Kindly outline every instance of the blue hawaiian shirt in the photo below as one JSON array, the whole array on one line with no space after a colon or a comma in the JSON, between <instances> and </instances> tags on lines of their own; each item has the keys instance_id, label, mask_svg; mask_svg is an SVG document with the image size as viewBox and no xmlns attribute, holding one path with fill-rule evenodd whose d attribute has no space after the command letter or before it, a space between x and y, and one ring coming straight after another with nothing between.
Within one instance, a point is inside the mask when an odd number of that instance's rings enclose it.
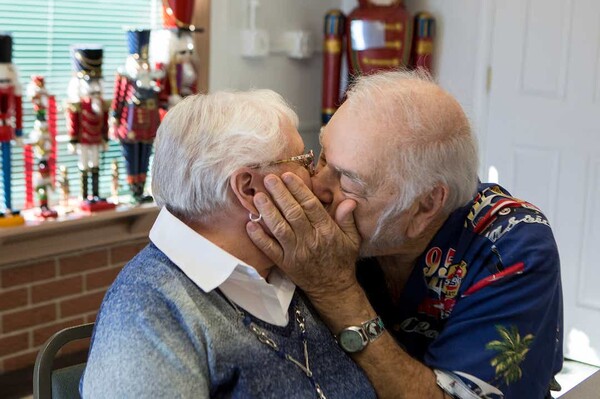
<instances>
[{"instance_id":1,"label":"blue hawaiian shirt","mask_svg":"<svg viewBox=\"0 0 600 399\"><path fill-rule=\"evenodd\" d=\"M553 377L562 367L563 316L559 257L556 244L547 219L535 206L513 197L499 185L481 184L473 201L452 213L418 260L398 301L394 303L388 293L384 276L375 259L363 259L358 264L357 275L375 309L381 316L390 332L408 353L436 371L438 382L446 391L459 398L473 397L492 398L547 398Z\"/></svg>"}]
</instances>

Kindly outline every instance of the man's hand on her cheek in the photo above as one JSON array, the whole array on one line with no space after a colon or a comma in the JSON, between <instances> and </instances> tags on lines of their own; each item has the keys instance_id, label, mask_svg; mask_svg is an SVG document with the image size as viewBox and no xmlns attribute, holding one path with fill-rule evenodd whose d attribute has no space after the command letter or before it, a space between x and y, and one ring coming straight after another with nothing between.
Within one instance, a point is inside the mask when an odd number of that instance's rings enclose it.
<instances>
[{"instance_id":1,"label":"man's hand on her cheek","mask_svg":"<svg viewBox=\"0 0 600 399\"><path fill-rule=\"evenodd\" d=\"M263 193L258 193L254 199L255 205L263 217L265 223L275 238L269 237L257 223L248 222L247 231L253 242L271 258L280 268L286 272L295 283L311 296L318 297L342 290L355 283L355 273L354 264L357 257L360 243L360 237L355 225L352 212L356 205L353 201L343 201L335 215L339 225L330 217L320 202L300 178L293 174L285 173L282 180L272 174L265 177L265 186L272 198Z\"/></svg>"}]
</instances>

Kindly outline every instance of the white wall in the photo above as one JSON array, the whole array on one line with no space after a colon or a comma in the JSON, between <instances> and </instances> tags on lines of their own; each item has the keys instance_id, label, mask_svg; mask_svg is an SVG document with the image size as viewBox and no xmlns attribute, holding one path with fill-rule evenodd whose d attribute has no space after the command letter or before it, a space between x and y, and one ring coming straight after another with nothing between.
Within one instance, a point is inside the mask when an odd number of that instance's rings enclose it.
<instances>
[{"instance_id":1,"label":"white wall","mask_svg":"<svg viewBox=\"0 0 600 399\"><path fill-rule=\"evenodd\" d=\"M244 0L212 0L211 5L211 32L209 82L209 90L231 89L268 88L275 90L288 100L300 117L300 132L304 139L306 147L318 151L318 134L320 127L322 67L322 56L321 52L324 15L328 9L339 7L339 0L260 0L260 6L257 11L256 28L267 30L272 41L279 40L283 32L290 30L309 30L313 35L316 51L312 58L304 60L292 59L283 54L271 54L264 58L250 59L240 56L240 30L247 28L248 12L248 2Z\"/></svg>"},{"instance_id":2,"label":"white wall","mask_svg":"<svg viewBox=\"0 0 600 399\"><path fill-rule=\"evenodd\" d=\"M247 0L212 0L211 5L211 40L209 86L210 91L222 89L270 88L282 94L292 105L299 115L301 121L300 130L307 146L318 150L317 133L320 127L320 113L322 70L322 59L320 51L322 42L323 16L328 9L339 8L348 13L359 3L355 0L261 0L257 15L257 28L266 29L275 41L284 31L302 29L311 31L315 40L315 48L319 51L311 59L298 61L281 54L273 54L261 59L247 59L240 56L240 31L247 27ZM426 9L436 17L437 33L434 50L434 72L440 84L457 98L473 121L475 132L479 134L481 130L482 110L481 92L485 81L485 69L478 65L485 56L480 33L485 26L485 0L404 0L411 14Z\"/></svg>"},{"instance_id":3,"label":"white wall","mask_svg":"<svg viewBox=\"0 0 600 399\"><path fill-rule=\"evenodd\" d=\"M419 11L427 11L433 14L436 19L436 36L434 46L434 71L439 83L459 100L469 115L473 117L477 75L476 66L478 51L479 30L481 22L482 0L407 0L406 5L413 15Z\"/></svg>"},{"instance_id":4,"label":"white wall","mask_svg":"<svg viewBox=\"0 0 600 399\"><path fill-rule=\"evenodd\" d=\"M480 164L480 176L486 177L483 170L486 138L487 106L486 78L490 51L489 27L492 22L490 17L491 5L491 0L406 0L406 5L413 15L419 11L427 11L433 14L436 19L436 36L434 44L434 73L440 85L456 97L466 111L479 142Z\"/></svg>"}]
</instances>

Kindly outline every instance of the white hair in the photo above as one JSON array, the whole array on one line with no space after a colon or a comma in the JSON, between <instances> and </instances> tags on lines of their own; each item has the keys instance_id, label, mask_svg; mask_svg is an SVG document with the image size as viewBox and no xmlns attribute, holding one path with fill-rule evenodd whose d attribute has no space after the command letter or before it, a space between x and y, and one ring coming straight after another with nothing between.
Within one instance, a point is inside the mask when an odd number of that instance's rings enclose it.
<instances>
[{"instance_id":1,"label":"white hair","mask_svg":"<svg viewBox=\"0 0 600 399\"><path fill-rule=\"evenodd\" d=\"M188 220L205 220L213 216L215 212L226 209L231 205L228 190L229 178L233 172L241 167L269 162L278 158L289 144L286 136L281 133L281 124L286 119L297 127L298 117L281 96L270 90L256 90L247 92L217 92L210 94L188 96L168 112L158 130L155 142L155 152L152 170L152 191L158 206L165 206L177 215Z\"/></svg>"},{"instance_id":2,"label":"white hair","mask_svg":"<svg viewBox=\"0 0 600 399\"><path fill-rule=\"evenodd\" d=\"M478 181L477 171L478 165L477 143L464 112L456 100L434 83L430 75L419 69L415 71L391 71L358 78L347 94L347 104L353 111L373 122L378 128L387 129L386 143L383 156L379 157L379 165L374 165L374 170L378 172L376 178L386 187L394 186L397 193L397 199L382 213L375 235L379 235L385 220L398 215L406 209L421 195L442 184L448 187L450 193L442 211L449 213L467 203L476 192ZM372 99L378 99L374 105Z\"/></svg>"}]
</instances>

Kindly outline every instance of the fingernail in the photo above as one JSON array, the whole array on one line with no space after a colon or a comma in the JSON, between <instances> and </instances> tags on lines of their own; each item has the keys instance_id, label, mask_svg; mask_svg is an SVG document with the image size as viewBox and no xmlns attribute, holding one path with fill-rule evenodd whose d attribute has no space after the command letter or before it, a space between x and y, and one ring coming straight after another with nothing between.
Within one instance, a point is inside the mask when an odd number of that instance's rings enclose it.
<instances>
[{"instance_id":1,"label":"fingernail","mask_svg":"<svg viewBox=\"0 0 600 399\"><path fill-rule=\"evenodd\" d=\"M263 205L267 203L267 198L265 194L263 193L258 193L257 195L256 193L255 200L256 204L258 204Z\"/></svg>"},{"instance_id":2,"label":"fingernail","mask_svg":"<svg viewBox=\"0 0 600 399\"><path fill-rule=\"evenodd\" d=\"M275 187L276 183L276 179L275 176L269 175L266 177L265 178L265 184L268 188L272 188Z\"/></svg>"},{"instance_id":3,"label":"fingernail","mask_svg":"<svg viewBox=\"0 0 600 399\"><path fill-rule=\"evenodd\" d=\"M288 173L282 175L282 180L287 184L288 184L292 183L293 179L292 174Z\"/></svg>"}]
</instances>

